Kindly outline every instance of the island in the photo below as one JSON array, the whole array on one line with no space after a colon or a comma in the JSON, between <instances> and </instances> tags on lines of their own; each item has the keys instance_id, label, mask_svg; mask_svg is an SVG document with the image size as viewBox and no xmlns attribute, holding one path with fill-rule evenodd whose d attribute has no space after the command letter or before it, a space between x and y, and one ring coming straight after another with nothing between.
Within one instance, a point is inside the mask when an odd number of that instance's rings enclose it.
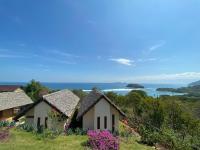
<instances>
[{"instance_id":1,"label":"island","mask_svg":"<svg viewBox=\"0 0 200 150\"><path fill-rule=\"evenodd\" d=\"M188 85L190 87L196 86L200 86L200 79L199 81L193 82Z\"/></svg>"},{"instance_id":2,"label":"island","mask_svg":"<svg viewBox=\"0 0 200 150\"><path fill-rule=\"evenodd\" d=\"M157 88L156 91L167 92L177 92L177 89L173 88Z\"/></svg>"},{"instance_id":3,"label":"island","mask_svg":"<svg viewBox=\"0 0 200 150\"><path fill-rule=\"evenodd\" d=\"M200 97L200 85L195 85L197 86L192 86L177 88L159 88L155 89L158 91L168 92L181 93L187 94L187 96Z\"/></svg>"},{"instance_id":4,"label":"island","mask_svg":"<svg viewBox=\"0 0 200 150\"><path fill-rule=\"evenodd\" d=\"M125 87L132 88L143 88L145 87L139 84L129 84Z\"/></svg>"}]
</instances>

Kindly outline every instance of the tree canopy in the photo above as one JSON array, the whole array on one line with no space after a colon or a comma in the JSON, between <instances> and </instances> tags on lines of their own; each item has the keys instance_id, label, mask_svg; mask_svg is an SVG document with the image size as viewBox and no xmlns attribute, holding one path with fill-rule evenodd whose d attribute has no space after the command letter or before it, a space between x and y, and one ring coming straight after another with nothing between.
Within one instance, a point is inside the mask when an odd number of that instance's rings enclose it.
<instances>
[{"instance_id":1,"label":"tree canopy","mask_svg":"<svg viewBox=\"0 0 200 150\"><path fill-rule=\"evenodd\" d=\"M39 82L34 80L31 80L30 83L27 84L24 88L24 90L29 97L34 101L36 101L42 98L42 96L49 93L50 91L50 89L44 86Z\"/></svg>"}]
</instances>

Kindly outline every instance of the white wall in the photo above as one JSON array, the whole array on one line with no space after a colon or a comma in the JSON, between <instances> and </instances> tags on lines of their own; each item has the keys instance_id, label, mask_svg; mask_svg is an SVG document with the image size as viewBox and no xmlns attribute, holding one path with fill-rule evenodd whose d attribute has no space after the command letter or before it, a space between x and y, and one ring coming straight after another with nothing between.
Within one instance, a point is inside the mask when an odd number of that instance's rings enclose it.
<instances>
[{"instance_id":1,"label":"white wall","mask_svg":"<svg viewBox=\"0 0 200 150\"><path fill-rule=\"evenodd\" d=\"M116 115L115 116L115 130L118 130L119 120L119 112L109 103L105 99L101 99L97 104L86 113L83 117L83 128L86 129L97 130L97 117L100 117L100 128L101 130L105 130L104 125L104 118L106 115L107 119L107 130L113 131L112 130L112 114Z\"/></svg>"},{"instance_id":2,"label":"white wall","mask_svg":"<svg viewBox=\"0 0 200 150\"><path fill-rule=\"evenodd\" d=\"M88 130L93 130L94 128L94 107L90 109L83 117L83 129L87 130L90 129Z\"/></svg>"},{"instance_id":3,"label":"white wall","mask_svg":"<svg viewBox=\"0 0 200 150\"><path fill-rule=\"evenodd\" d=\"M104 127L104 116L108 117L107 118L107 129L110 130L111 128L111 124L110 120L111 122L110 113L110 105L105 99L101 99L94 107L94 128L96 131L97 127L97 117L100 117L100 129L102 130L106 129Z\"/></svg>"},{"instance_id":4,"label":"white wall","mask_svg":"<svg viewBox=\"0 0 200 150\"><path fill-rule=\"evenodd\" d=\"M117 111L116 108L111 105L110 104L111 114L110 113L111 121L111 130L112 128L112 114L116 115L115 116L115 130L117 131L119 127L119 118L120 120L119 116L120 116L118 109Z\"/></svg>"},{"instance_id":5,"label":"white wall","mask_svg":"<svg viewBox=\"0 0 200 150\"><path fill-rule=\"evenodd\" d=\"M47 124L49 127L50 123L50 119L48 115L51 110L51 107L46 103L42 101L43 102L41 102L34 107L34 125L37 126L37 121L39 116L40 118L40 125L43 125L44 127L45 123L45 117L48 117L48 124Z\"/></svg>"},{"instance_id":6,"label":"white wall","mask_svg":"<svg viewBox=\"0 0 200 150\"><path fill-rule=\"evenodd\" d=\"M33 125L34 123L34 118L30 118L33 117L34 117L34 108L31 109L27 112L25 116L26 118L26 123L30 125Z\"/></svg>"},{"instance_id":7,"label":"white wall","mask_svg":"<svg viewBox=\"0 0 200 150\"><path fill-rule=\"evenodd\" d=\"M51 125L51 121L49 120L51 120L48 115L51 110L51 107L46 103L42 101L33 108L28 111L25 116L26 116L26 121L27 123L32 125L36 127L37 127L37 121L39 116L40 118L40 125L46 126L45 125L45 117L49 117L48 118L47 126L49 127ZM30 118L30 116L32 116L35 118Z\"/></svg>"}]
</instances>

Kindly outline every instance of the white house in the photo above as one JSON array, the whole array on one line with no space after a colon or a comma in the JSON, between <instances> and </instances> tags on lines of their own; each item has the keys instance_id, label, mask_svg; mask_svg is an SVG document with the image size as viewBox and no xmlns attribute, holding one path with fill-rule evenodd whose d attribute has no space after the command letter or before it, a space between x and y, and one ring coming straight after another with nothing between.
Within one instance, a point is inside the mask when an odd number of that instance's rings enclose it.
<instances>
[{"instance_id":1,"label":"white house","mask_svg":"<svg viewBox=\"0 0 200 150\"><path fill-rule=\"evenodd\" d=\"M17 120L23 116L25 116L26 120L26 124L27 123L35 127L42 126L46 128L51 128L58 127L58 125L56 121L55 123L54 117L58 117L56 116L62 117L59 124L62 128L65 122L66 123L70 123L71 118L72 118L80 99L74 94L71 91L67 90L60 90L62 91L55 92L50 94L44 95L42 100L36 102L32 105L23 111L18 114L14 119Z\"/></svg>"},{"instance_id":2,"label":"white house","mask_svg":"<svg viewBox=\"0 0 200 150\"><path fill-rule=\"evenodd\" d=\"M52 118L52 113L60 116L64 118L59 124L62 128L66 122L69 125L74 123L71 121L74 116L77 120L81 121L82 127L83 129L98 130L96 129L114 131L118 130L118 125L121 118L125 116L123 112L107 97L99 91L95 90L92 91L79 103L80 99L74 94L68 90L62 90L57 92L43 96L43 99L35 103L23 111L18 114L15 118L16 121L24 115L27 123L34 126L40 126L42 125L47 128L51 128L58 127L58 123ZM78 109L78 114L76 117L74 112ZM79 110L77 105L80 104Z\"/></svg>"},{"instance_id":3,"label":"white house","mask_svg":"<svg viewBox=\"0 0 200 150\"><path fill-rule=\"evenodd\" d=\"M33 102L22 90L18 89L14 90L11 92L2 92L3 90L3 88L0 88L1 89L0 96L0 120L12 120L15 115L24 107L33 103ZM4 89L5 91L5 88Z\"/></svg>"},{"instance_id":4,"label":"white house","mask_svg":"<svg viewBox=\"0 0 200 150\"><path fill-rule=\"evenodd\" d=\"M83 129L98 130L98 129L103 130L117 131L118 129L119 120L123 118L125 115L111 100L102 93L100 91L94 90L90 92L87 97L84 98L81 102L80 108L78 114L77 119L81 119L82 121L82 125Z\"/></svg>"}]
</instances>

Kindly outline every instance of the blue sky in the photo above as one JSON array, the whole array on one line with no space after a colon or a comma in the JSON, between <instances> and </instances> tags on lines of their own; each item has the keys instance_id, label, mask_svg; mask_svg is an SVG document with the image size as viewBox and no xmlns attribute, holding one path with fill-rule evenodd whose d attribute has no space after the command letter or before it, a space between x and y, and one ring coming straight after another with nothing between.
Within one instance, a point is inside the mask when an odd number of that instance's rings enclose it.
<instances>
[{"instance_id":1,"label":"blue sky","mask_svg":"<svg viewBox=\"0 0 200 150\"><path fill-rule=\"evenodd\" d=\"M128 82L151 83L186 83L200 79L200 21L199 17L200 11L200 0L104 0L32 0L33 1L21 0L16 1L10 0L0 0L0 81L28 81L32 79L48 82Z\"/></svg>"}]
</instances>

